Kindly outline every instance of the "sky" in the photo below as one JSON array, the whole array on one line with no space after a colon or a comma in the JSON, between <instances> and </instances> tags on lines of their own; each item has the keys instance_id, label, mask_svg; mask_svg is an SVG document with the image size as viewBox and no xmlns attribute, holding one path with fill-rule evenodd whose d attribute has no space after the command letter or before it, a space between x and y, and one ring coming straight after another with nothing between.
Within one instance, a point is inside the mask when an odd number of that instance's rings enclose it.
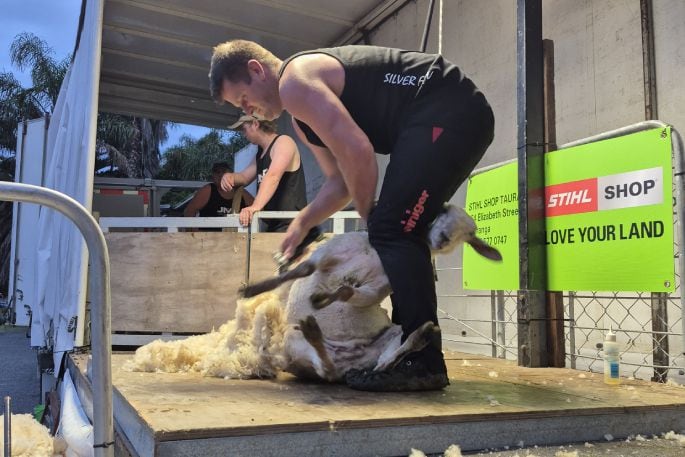
<instances>
[{"instance_id":1,"label":"sky","mask_svg":"<svg viewBox=\"0 0 685 457\"><path fill-rule=\"evenodd\" d=\"M12 66L9 56L10 45L15 36L23 32L31 32L47 42L54 51L53 57L59 60L71 56L74 48L82 0L0 0L0 70L4 72L12 72L25 87L29 87L31 83L29 74L20 72L17 68ZM169 129L169 140L161 146L163 150L178 143L179 139L183 134L187 134L194 138L199 138L210 130L202 127L179 124L174 128Z\"/></svg>"}]
</instances>

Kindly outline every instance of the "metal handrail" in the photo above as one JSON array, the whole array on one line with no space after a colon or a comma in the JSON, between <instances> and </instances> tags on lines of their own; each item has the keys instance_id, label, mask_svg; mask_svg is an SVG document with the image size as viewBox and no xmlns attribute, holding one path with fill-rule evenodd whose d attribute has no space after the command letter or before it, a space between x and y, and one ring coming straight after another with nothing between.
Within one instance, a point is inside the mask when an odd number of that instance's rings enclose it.
<instances>
[{"instance_id":1,"label":"metal handrail","mask_svg":"<svg viewBox=\"0 0 685 457\"><path fill-rule=\"evenodd\" d=\"M113 457L113 424L111 358L111 313L110 268L109 255L104 236L97 223L88 210L71 197L51 189L22 183L0 182L0 200L33 203L51 208L61 213L73 222L81 232L88 247L91 269L89 284L92 305L91 310L92 366L94 457Z\"/></svg>"}]
</instances>

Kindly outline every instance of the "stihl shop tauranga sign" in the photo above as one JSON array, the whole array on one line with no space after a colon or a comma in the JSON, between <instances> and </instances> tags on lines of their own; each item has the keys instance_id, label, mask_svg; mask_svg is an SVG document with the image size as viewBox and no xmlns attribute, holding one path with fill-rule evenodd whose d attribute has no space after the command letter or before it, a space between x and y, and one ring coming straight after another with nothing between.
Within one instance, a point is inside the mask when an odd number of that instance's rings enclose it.
<instances>
[{"instance_id":1,"label":"stihl shop tauranga sign","mask_svg":"<svg viewBox=\"0 0 685 457\"><path fill-rule=\"evenodd\" d=\"M673 221L670 129L654 129L638 133L548 153L545 157L545 205L546 225L545 242L547 249L549 290L593 290L670 292L674 290ZM517 249L503 249L514 259L505 259L506 266L494 267L467 251L464 257L464 282L466 288L489 289L518 289L518 217L507 220L507 241L515 244ZM514 163L508 165L507 184L502 183L503 174L500 168L472 176L467 193L467 211L477 220L479 233L490 232L489 220L481 216L478 201L485 201L494 195L488 188L495 183L499 193L517 188L517 175ZM508 278L508 282L491 288L478 279L488 275L487 271L496 272L500 278ZM486 212L493 214L507 209L490 206ZM516 225L514 234L509 224Z\"/></svg>"}]
</instances>

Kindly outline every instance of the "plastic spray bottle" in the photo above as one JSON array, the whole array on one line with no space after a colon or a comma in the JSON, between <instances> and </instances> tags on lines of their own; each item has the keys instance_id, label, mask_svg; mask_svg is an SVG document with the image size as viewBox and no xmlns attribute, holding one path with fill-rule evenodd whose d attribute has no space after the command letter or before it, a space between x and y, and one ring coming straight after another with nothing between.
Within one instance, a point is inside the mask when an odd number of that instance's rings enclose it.
<instances>
[{"instance_id":1,"label":"plastic spray bottle","mask_svg":"<svg viewBox=\"0 0 685 457\"><path fill-rule=\"evenodd\" d=\"M616 341L616 334L612 332L611 327L606 335L603 343L604 361L604 383L611 385L618 385L620 382L619 372L620 364L619 345Z\"/></svg>"}]
</instances>

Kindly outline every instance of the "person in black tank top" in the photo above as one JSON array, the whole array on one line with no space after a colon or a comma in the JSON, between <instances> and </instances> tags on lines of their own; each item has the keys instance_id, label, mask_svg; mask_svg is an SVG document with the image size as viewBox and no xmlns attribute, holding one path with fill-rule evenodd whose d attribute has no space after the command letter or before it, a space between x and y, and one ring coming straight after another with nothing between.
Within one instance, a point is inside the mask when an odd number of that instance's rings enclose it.
<instances>
[{"instance_id":1,"label":"person in black tank top","mask_svg":"<svg viewBox=\"0 0 685 457\"><path fill-rule=\"evenodd\" d=\"M243 40L233 40L214 47L209 76L211 95L217 103L228 102L259 118L274 119L286 109L293 117L299 134L310 146L326 178L317 196L290 224L282 249L286 257L291 257L309 229L352 201L367 225L370 243L378 253L392 288L393 322L402 326L404 338L428 321L438 324L436 294L430 252L426 237L430 225L479 161L492 141L494 133L494 115L484 96L457 67L442 56L374 46L347 46L306 51L282 61L257 43ZM346 376L346 383L354 389L381 391L436 390L449 385L439 338L422 350L405 356L401 363L386 371L350 370ZM390 157L378 199L374 205L378 173L375 153L386 154Z\"/></svg>"},{"instance_id":2,"label":"person in black tank top","mask_svg":"<svg viewBox=\"0 0 685 457\"><path fill-rule=\"evenodd\" d=\"M199 189L184 209L184 217L220 217L237 212L251 204L254 199L251 194L242 188L235 189L228 192L220 190L219 186L222 176L231 169L226 162L219 162L212 165L211 176L212 182ZM221 228L207 228L203 231L221 231Z\"/></svg>"},{"instance_id":3,"label":"person in black tank top","mask_svg":"<svg viewBox=\"0 0 685 457\"><path fill-rule=\"evenodd\" d=\"M254 213L261 210L270 211L298 211L306 207L306 186L303 168L296 144L289 136L277 134L275 123L268 121L260 121L251 116L243 116L229 128L240 130L250 142L259 146L258 153L250 164L240 172L223 174L222 187L230 190L236 186L245 186L257 179L258 191L254 201L251 205L241 210L240 220L243 225L249 224ZM286 232L291 219L263 219L266 232ZM318 227L311 230L318 234Z\"/></svg>"}]
</instances>

